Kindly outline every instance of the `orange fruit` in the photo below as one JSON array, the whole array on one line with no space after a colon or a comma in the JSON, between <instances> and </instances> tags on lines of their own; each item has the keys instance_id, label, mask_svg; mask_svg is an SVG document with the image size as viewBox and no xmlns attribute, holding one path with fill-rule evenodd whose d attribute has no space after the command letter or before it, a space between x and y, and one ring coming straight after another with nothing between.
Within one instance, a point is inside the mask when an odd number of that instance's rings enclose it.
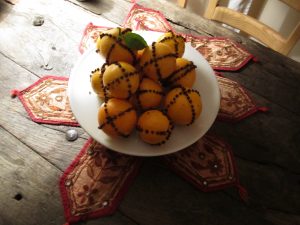
<instances>
[{"instance_id":1,"label":"orange fruit","mask_svg":"<svg viewBox=\"0 0 300 225\"><path fill-rule=\"evenodd\" d=\"M196 67L193 63L193 62L183 58L177 58L176 61L176 69L172 75L167 78L166 83L173 87L176 86L182 86L186 88L192 88L196 78L196 73L195 69Z\"/></svg>"},{"instance_id":2,"label":"orange fruit","mask_svg":"<svg viewBox=\"0 0 300 225\"><path fill-rule=\"evenodd\" d=\"M164 104L164 108L166 109L167 114L173 123L180 125L189 125L191 124L199 117L202 110L202 103L200 95L198 91L192 89L180 87L173 89L167 93Z\"/></svg>"},{"instance_id":3,"label":"orange fruit","mask_svg":"<svg viewBox=\"0 0 300 225\"><path fill-rule=\"evenodd\" d=\"M182 57L184 53L185 47L185 40L181 35L177 35L175 34L171 31L165 33L159 37L158 42L163 43L168 45L176 55L176 57Z\"/></svg>"},{"instance_id":4,"label":"orange fruit","mask_svg":"<svg viewBox=\"0 0 300 225\"><path fill-rule=\"evenodd\" d=\"M143 78L140 84L137 94L137 99L140 106L143 110L157 107L159 106L162 100L163 95L163 91L162 86L158 83L148 78Z\"/></svg>"},{"instance_id":5,"label":"orange fruit","mask_svg":"<svg viewBox=\"0 0 300 225\"><path fill-rule=\"evenodd\" d=\"M131 32L131 29L126 28L121 28L117 27L119 28L114 28L101 33L97 40L96 45L96 47L100 55L102 55L106 60L106 62L110 64L110 63L118 61L122 61L127 62L131 64L135 63L136 59L136 51L131 50L131 49L126 46L125 41L119 36L123 35L128 32Z\"/></svg>"},{"instance_id":6,"label":"orange fruit","mask_svg":"<svg viewBox=\"0 0 300 225\"><path fill-rule=\"evenodd\" d=\"M142 55L140 59L140 66L142 70L143 73L148 77L155 81L161 81L161 80L166 78L171 75L174 71L176 67L176 59L175 55L172 50L168 45L161 43L153 42L152 45L145 48Z\"/></svg>"},{"instance_id":7,"label":"orange fruit","mask_svg":"<svg viewBox=\"0 0 300 225\"><path fill-rule=\"evenodd\" d=\"M93 90L100 98L104 98L104 92L103 88L102 77L103 77L99 68L95 69L95 70L91 72L91 85Z\"/></svg>"},{"instance_id":8,"label":"orange fruit","mask_svg":"<svg viewBox=\"0 0 300 225\"><path fill-rule=\"evenodd\" d=\"M98 114L98 118L99 128L103 130L107 135L115 137L116 136L128 137L135 127L136 126L137 116L136 112L133 107L128 101L114 98L107 100L107 102L102 104L99 109Z\"/></svg>"},{"instance_id":9,"label":"orange fruit","mask_svg":"<svg viewBox=\"0 0 300 225\"><path fill-rule=\"evenodd\" d=\"M169 138L171 134L172 128L172 126L167 116L162 113L161 111L157 110L150 110L145 112L139 117L137 125L137 129L139 132L139 137L145 142L150 144L157 145L164 144Z\"/></svg>"},{"instance_id":10,"label":"orange fruit","mask_svg":"<svg viewBox=\"0 0 300 225\"><path fill-rule=\"evenodd\" d=\"M117 98L124 99L128 98L133 94L135 93L138 88L139 84L139 76L140 76L137 70L131 65L125 62L115 62L104 68L103 73L103 83L104 87L107 92L107 97Z\"/></svg>"}]
</instances>

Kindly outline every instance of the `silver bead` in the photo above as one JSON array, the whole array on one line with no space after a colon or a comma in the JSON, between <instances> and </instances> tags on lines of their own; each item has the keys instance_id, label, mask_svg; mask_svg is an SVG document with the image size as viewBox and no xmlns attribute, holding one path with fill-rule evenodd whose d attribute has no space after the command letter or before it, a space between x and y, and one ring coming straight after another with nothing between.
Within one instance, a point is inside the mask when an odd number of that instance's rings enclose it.
<instances>
[{"instance_id":1,"label":"silver bead","mask_svg":"<svg viewBox=\"0 0 300 225\"><path fill-rule=\"evenodd\" d=\"M203 185L207 186L206 185L208 184L207 181L203 181Z\"/></svg>"},{"instance_id":2,"label":"silver bead","mask_svg":"<svg viewBox=\"0 0 300 225\"><path fill-rule=\"evenodd\" d=\"M71 180L66 180L65 182L65 186L69 187L69 185L70 187L72 183Z\"/></svg>"},{"instance_id":3,"label":"silver bead","mask_svg":"<svg viewBox=\"0 0 300 225\"><path fill-rule=\"evenodd\" d=\"M75 129L71 129L67 131L66 134L66 140L71 141L75 141L78 137L78 133Z\"/></svg>"},{"instance_id":4,"label":"silver bead","mask_svg":"<svg viewBox=\"0 0 300 225\"><path fill-rule=\"evenodd\" d=\"M103 207L106 207L108 204L107 200L106 202L105 200L102 204Z\"/></svg>"},{"instance_id":5,"label":"silver bead","mask_svg":"<svg viewBox=\"0 0 300 225\"><path fill-rule=\"evenodd\" d=\"M44 17L42 16L35 16L33 21L33 25L35 26L39 26L43 25L44 21Z\"/></svg>"},{"instance_id":6,"label":"silver bead","mask_svg":"<svg viewBox=\"0 0 300 225\"><path fill-rule=\"evenodd\" d=\"M89 155L93 155L94 154L94 150L90 149L88 149L87 154Z\"/></svg>"}]
</instances>

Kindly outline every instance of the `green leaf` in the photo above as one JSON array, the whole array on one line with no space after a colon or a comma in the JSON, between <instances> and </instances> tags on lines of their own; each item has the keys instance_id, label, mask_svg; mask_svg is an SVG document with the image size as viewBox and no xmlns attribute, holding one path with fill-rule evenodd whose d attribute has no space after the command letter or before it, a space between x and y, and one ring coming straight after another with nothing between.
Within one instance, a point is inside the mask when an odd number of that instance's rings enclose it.
<instances>
[{"instance_id":1,"label":"green leaf","mask_svg":"<svg viewBox=\"0 0 300 225\"><path fill-rule=\"evenodd\" d=\"M135 50L139 50L143 49L148 46L146 41L145 41L143 37L138 34L130 32L129 32L125 34L124 33L123 37L126 44L130 49Z\"/></svg>"}]
</instances>

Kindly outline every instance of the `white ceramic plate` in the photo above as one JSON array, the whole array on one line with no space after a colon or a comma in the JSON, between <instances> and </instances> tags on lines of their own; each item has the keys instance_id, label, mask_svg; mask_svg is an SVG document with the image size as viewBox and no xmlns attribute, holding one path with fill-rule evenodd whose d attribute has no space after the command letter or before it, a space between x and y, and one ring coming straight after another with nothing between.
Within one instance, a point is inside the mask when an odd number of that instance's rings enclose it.
<instances>
[{"instance_id":1,"label":"white ceramic plate","mask_svg":"<svg viewBox=\"0 0 300 225\"><path fill-rule=\"evenodd\" d=\"M172 153L185 148L197 141L206 133L213 123L218 113L220 102L220 94L218 84L213 71L208 63L190 44L186 44L185 52L183 57L193 61L197 67L196 71L197 77L193 88L199 91L202 98L203 110L199 118L190 126L175 126L170 138L165 144L158 146L148 145L139 139L137 132L132 133L129 138L114 138L110 137L98 129L98 118L97 120L98 109L102 102L98 98L91 88L90 79L91 71L103 64L105 60L96 53L94 49L87 50L80 58L74 67L71 73L68 85L68 92L71 108L77 120L83 129L97 141L107 147L118 152L138 156L157 156ZM144 32L136 32L143 36L149 45L159 37L161 33L149 31Z\"/></svg>"}]
</instances>

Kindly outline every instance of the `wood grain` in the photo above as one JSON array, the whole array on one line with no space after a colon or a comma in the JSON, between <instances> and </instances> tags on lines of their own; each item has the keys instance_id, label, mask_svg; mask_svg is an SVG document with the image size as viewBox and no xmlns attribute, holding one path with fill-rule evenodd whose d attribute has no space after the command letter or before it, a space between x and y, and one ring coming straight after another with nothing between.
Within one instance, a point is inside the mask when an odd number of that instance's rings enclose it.
<instances>
[{"instance_id":1,"label":"wood grain","mask_svg":"<svg viewBox=\"0 0 300 225\"><path fill-rule=\"evenodd\" d=\"M56 168L25 145L20 142L17 138L7 132L0 126L0 146L0 163L1 167L0 178L1 182L0 189L0 224L7 225L12 224L17 225L26 224L28 225L41 224L63 224L64 220L60 198L58 191L58 180L62 172Z\"/></svg>"},{"instance_id":2,"label":"wood grain","mask_svg":"<svg viewBox=\"0 0 300 225\"><path fill-rule=\"evenodd\" d=\"M122 202L117 212L111 216L79 224L113 224L143 225L162 224L166 225L225 224L268 224L283 225L300 224L300 196L299 192L300 168L300 102L299 98L300 72L300 64L254 42L197 15L187 13L171 2L163 0L159 1L141 0L139 4L162 11L174 28L178 31L196 35L223 36L229 37L241 43L259 59L258 63L250 63L243 69L237 72L224 72L223 75L237 81L243 85L258 104L270 108L269 113L258 113L236 124L216 122L210 131L224 138L233 148L242 184L248 189L250 199L248 205L241 201L235 188L209 193L203 193L165 168L157 157L147 159L139 175ZM12 99L9 94L11 89L22 89L28 86L45 74L68 76L79 55L78 46L84 28L88 22L110 26L122 23L132 5L130 1L113 0L109 1L52 1L18 1L14 6L1 1L0 29L5 35L0 35L0 145L1 184L0 191L0 224L63 224L63 212L59 196L57 182L62 171L69 165L88 137L84 129L76 128L81 137L74 142L66 142L64 135L68 127L64 126L41 125L32 122L18 99ZM44 16L46 22L40 27L32 27L32 19L38 14ZM44 66L47 60L53 68L47 71ZM18 193L22 195L22 199L18 201L14 199Z\"/></svg>"},{"instance_id":3,"label":"wood grain","mask_svg":"<svg viewBox=\"0 0 300 225\"><path fill-rule=\"evenodd\" d=\"M37 79L38 78L12 61L0 55L0 70L3 72L0 77L1 96L0 115L0 123L2 127L12 134L22 142L31 148L32 148L39 154L61 169L65 169L80 150L86 140L81 138L74 142L68 142L65 138L65 134L63 130L51 129L51 126L46 127L42 125L35 123L30 119L21 103L17 98L13 99L10 96L10 90L15 88L20 89L25 87ZM78 128L79 131L82 128ZM79 132L83 134L83 131Z\"/></svg>"},{"instance_id":4,"label":"wood grain","mask_svg":"<svg viewBox=\"0 0 300 225\"><path fill-rule=\"evenodd\" d=\"M113 24L104 19L99 19L94 15L87 12L83 13L80 9L69 3L57 0L53 1L21 2L14 6L6 6L2 12L4 18L1 22L1 31L6 33L1 38L2 40L0 44L1 53L14 61L24 68L40 77L45 74L49 74L63 76L68 76L80 55L78 48L84 29L89 22L102 23L106 23L108 26ZM41 26L33 26L32 22L35 16L44 14L45 23ZM80 13L80 19L75 18ZM1 1L0 6L6 4ZM60 19L63 14L64 20ZM17 50L12 51L13 48Z\"/></svg>"}]
</instances>

